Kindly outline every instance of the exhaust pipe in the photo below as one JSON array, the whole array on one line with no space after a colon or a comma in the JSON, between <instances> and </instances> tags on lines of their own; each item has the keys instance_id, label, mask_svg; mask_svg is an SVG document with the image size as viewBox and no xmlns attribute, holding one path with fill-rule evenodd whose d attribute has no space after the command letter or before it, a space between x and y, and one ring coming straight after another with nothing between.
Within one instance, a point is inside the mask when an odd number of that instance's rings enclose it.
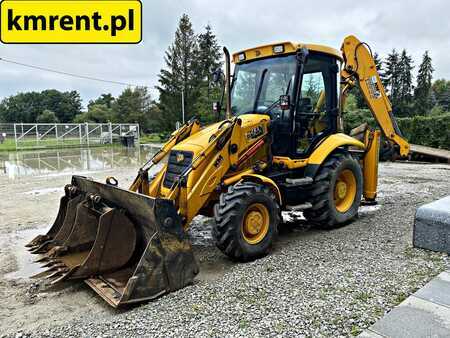
<instances>
[{"instance_id":1,"label":"exhaust pipe","mask_svg":"<svg viewBox=\"0 0 450 338\"><path fill-rule=\"evenodd\" d=\"M227 48L223 46L223 50L225 57L225 75L226 79L225 83L226 93L226 118L229 119L232 117L231 110L231 67L230 54Z\"/></svg>"}]
</instances>

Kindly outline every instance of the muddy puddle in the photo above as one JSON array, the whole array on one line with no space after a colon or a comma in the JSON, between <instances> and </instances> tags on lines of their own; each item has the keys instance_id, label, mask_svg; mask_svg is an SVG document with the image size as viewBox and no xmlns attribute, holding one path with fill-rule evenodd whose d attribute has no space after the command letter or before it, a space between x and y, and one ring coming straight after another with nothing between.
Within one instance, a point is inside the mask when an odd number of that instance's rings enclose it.
<instances>
[{"instance_id":1,"label":"muddy puddle","mask_svg":"<svg viewBox=\"0 0 450 338\"><path fill-rule=\"evenodd\" d=\"M35 237L38 235L48 232L46 228L42 228L38 229L29 229L18 231L14 234L15 240L14 246L12 248L14 253L16 265L16 270L5 274L4 277L7 280L26 280L31 281L31 277L43 271L44 271L39 264L34 262L37 257L32 255L26 250L25 245Z\"/></svg>"}]
</instances>

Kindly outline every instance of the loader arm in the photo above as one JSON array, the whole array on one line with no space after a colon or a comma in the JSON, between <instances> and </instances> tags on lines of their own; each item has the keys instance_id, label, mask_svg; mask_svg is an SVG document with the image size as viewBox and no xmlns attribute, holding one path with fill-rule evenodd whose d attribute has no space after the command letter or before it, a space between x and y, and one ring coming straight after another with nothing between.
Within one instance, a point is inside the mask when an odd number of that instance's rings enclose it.
<instances>
[{"instance_id":1,"label":"loader arm","mask_svg":"<svg viewBox=\"0 0 450 338\"><path fill-rule=\"evenodd\" d=\"M341 72L341 82L343 87L341 99L344 100L349 90L358 83L362 94L368 106L386 138L393 142L399 146L400 155L405 158L409 153L409 143L403 138L392 113L392 109L391 104L386 94L385 89L382 83L369 47L364 42L360 42L355 36L350 35L345 38L341 48L344 60L344 66Z\"/></svg>"},{"instance_id":2,"label":"loader arm","mask_svg":"<svg viewBox=\"0 0 450 338\"><path fill-rule=\"evenodd\" d=\"M137 176L133 182L129 189L130 191L148 194L149 188L149 183L148 172L151 167L159 163L170 151L174 146L188 137L194 134L200 130L200 122L196 119L192 119L183 125L178 129L172 133L169 139L161 148L145 165L140 168Z\"/></svg>"}]
</instances>

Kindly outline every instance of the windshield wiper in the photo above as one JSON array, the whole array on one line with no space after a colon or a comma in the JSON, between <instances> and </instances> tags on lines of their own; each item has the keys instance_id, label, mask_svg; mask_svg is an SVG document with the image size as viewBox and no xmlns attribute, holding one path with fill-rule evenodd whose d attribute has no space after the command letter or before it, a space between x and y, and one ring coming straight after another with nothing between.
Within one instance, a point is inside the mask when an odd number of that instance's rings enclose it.
<instances>
[{"instance_id":1,"label":"windshield wiper","mask_svg":"<svg viewBox=\"0 0 450 338\"><path fill-rule=\"evenodd\" d=\"M261 77L260 83L259 84L257 93L254 104L253 109L253 111L256 111L259 100L261 94L262 88L262 86L264 82L265 76L268 70L266 67L262 72Z\"/></svg>"},{"instance_id":2,"label":"windshield wiper","mask_svg":"<svg viewBox=\"0 0 450 338\"><path fill-rule=\"evenodd\" d=\"M288 95L290 88L292 80L292 76L288 83L287 89L286 90L285 95Z\"/></svg>"}]
</instances>

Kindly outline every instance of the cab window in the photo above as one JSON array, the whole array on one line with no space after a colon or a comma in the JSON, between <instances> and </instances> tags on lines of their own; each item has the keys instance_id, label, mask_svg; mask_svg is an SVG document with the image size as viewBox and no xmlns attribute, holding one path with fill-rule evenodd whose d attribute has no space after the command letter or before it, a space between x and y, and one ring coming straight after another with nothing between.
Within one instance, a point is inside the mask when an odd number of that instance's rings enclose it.
<instances>
[{"instance_id":1,"label":"cab window","mask_svg":"<svg viewBox=\"0 0 450 338\"><path fill-rule=\"evenodd\" d=\"M335 91L337 86L335 73L336 63L335 59L325 55L317 53L311 53L309 56L305 65L301 86L301 95L297 102L295 121L296 152L300 155L307 154L311 144L319 139L333 128L333 118L331 113L336 107L336 95Z\"/></svg>"}]
</instances>

